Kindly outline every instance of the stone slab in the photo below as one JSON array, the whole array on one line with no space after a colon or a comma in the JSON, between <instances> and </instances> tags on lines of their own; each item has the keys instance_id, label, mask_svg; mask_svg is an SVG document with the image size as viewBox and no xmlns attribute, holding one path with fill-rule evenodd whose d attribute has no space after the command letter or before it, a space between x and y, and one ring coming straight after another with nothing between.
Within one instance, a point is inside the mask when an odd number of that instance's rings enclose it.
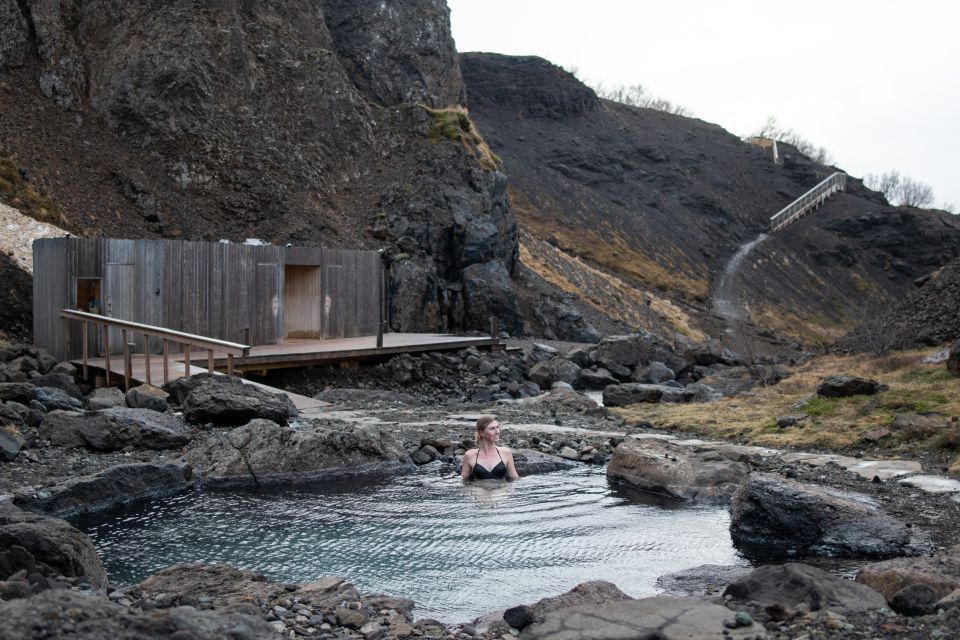
<instances>
[{"instance_id":1,"label":"stone slab","mask_svg":"<svg viewBox=\"0 0 960 640\"><path fill-rule=\"evenodd\" d=\"M900 480L900 483L918 488L928 493L938 494L941 493L960 493L960 481L941 476L931 475L918 475Z\"/></svg>"}]
</instances>

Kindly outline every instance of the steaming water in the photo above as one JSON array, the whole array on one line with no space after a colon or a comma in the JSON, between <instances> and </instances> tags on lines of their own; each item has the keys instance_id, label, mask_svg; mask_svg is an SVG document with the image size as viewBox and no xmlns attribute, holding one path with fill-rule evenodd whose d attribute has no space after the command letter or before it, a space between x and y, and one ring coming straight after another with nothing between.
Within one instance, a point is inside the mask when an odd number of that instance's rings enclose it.
<instances>
[{"instance_id":1,"label":"steaming water","mask_svg":"<svg viewBox=\"0 0 960 640\"><path fill-rule=\"evenodd\" d=\"M331 574L347 578L363 593L383 593L415 599L417 617L433 617L446 622L464 622L484 613L562 593L583 580L608 579L632 596L653 595L656 576L706 563L747 565L731 545L727 509L714 507L665 508L641 503L610 488L603 468L587 468L528 477L514 483L487 481L464 485L450 470L431 465L410 476L286 490L192 492L75 520L75 524L91 535L113 583L129 584L173 563L193 561L228 564L264 573L275 580L300 582Z\"/></svg>"}]
</instances>

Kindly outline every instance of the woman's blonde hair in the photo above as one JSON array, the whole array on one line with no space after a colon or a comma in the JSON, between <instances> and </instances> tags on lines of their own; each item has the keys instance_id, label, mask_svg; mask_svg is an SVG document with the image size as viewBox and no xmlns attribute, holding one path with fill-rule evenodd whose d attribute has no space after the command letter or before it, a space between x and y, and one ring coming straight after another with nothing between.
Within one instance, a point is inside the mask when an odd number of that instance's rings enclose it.
<instances>
[{"instance_id":1,"label":"woman's blonde hair","mask_svg":"<svg viewBox=\"0 0 960 640\"><path fill-rule=\"evenodd\" d=\"M474 438L475 442L479 448L481 441L481 435L484 429L491 423L496 421L496 417L488 415L483 415L477 420Z\"/></svg>"}]
</instances>

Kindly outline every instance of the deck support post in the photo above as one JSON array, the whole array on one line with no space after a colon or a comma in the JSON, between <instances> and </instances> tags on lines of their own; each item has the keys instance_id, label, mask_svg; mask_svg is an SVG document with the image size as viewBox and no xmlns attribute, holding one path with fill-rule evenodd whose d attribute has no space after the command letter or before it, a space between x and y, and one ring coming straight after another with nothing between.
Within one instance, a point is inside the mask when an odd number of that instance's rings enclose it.
<instances>
[{"instance_id":1,"label":"deck support post","mask_svg":"<svg viewBox=\"0 0 960 640\"><path fill-rule=\"evenodd\" d=\"M124 349L123 347L124 381L124 387L125 391L129 391L130 387L130 380L132 373L131 356L131 352L135 345L127 341L128 334L126 329L121 330Z\"/></svg>"}]
</instances>

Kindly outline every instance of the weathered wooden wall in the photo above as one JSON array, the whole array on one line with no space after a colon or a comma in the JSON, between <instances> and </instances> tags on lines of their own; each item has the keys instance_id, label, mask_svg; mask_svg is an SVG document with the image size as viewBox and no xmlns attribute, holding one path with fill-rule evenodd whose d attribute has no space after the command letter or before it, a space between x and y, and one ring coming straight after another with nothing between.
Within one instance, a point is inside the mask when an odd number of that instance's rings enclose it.
<instances>
[{"instance_id":1,"label":"weathered wooden wall","mask_svg":"<svg viewBox=\"0 0 960 640\"><path fill-rule=\"evenodd\" d=\"M59 319L60 308L76 308L76 278L101 278L102 312L113 317L221 339L258 345L280 342L285 338L337 338L376 334L378 317L380 260L377 252L303 247L260 246L165 240L125 240L86 238L41 239L34 243L34 334L36 343L61 359L81 355L81 324ZM111 332L109 341L113 354L123 349L119 331ZM102 343L91 330L92 347ZM152 351L160 350L159 340L153 338ZM131 336L142 350L143 337Z\"/></svg>"}]
</instances>

